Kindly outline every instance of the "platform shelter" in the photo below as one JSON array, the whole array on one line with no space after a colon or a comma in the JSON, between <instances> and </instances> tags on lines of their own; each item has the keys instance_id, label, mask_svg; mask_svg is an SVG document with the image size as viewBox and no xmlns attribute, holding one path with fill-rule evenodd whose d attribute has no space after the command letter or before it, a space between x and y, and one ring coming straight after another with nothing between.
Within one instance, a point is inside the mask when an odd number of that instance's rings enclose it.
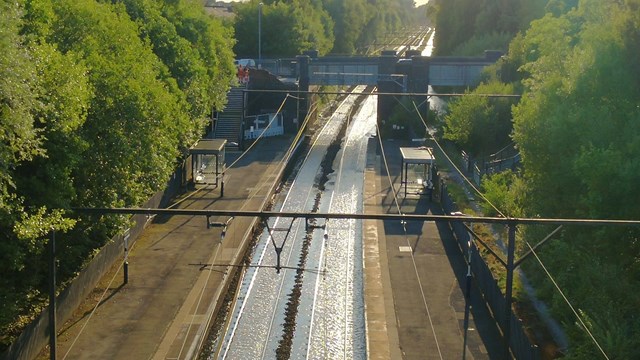
<instances>
[{"instance_id":1,"label":"platform shelter","mask_svg":"<svg viewBox=\"0 0 640 360\"><path fill-rule=\"evenodd\" d=\"M402 165L401 184L404 188L404 195L406 198L408 191L409 187L412 193L423 194L426 192L432 192L434 187L433 181L433 177L435 170L435 159L432 148L423 146L421 147L400 147L402 158Z\"/></svg>"},{"instance_id":2,"label":"platform shelter","mask_svg":"<svg viewBox=\"0 0 640 360\"><path fill-rule=\"evenodd\" d=\"M226 139L200 139L189 151L191 162L192 180L194 184L208 184L219 185L219 181L222 182L221 175L224 170L225 164L225 151Z\"/></svg>"}]
</instances>

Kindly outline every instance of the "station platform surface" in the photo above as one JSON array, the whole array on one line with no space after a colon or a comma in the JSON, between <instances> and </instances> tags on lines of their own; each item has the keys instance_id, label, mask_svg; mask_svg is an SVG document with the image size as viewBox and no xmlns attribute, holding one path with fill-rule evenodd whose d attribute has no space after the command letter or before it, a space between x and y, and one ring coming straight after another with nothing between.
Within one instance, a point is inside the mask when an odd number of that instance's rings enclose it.
<instances>
[{"instance_id":1,"label":"station platform surface","mask_svg":"<svg viewBox=\"0 0 640 360\"><path fill-rule=\"evenodd\" d=\"M76 359L179 359L190 358L196 350L195 345L203 341L210 316L224 297L230 271L238 268L227 266L240 264L246 237L250 237L253 218L235 218L230 224L223 242L221 242L221 228L207 228L207 219L202 216L168 216L155 218L133 245L129 257L129 282L124 286L122 270L118 265L100 282L72 319L59 328L57 353L59 358ZM272 187L284 163L280 162L293 140L292 136L280 136L259 142L231 168L225 174L224 196L220 197L220 187L197 185L195 193L191 192L186 199L176 199L181 202L173 208L258 211L269 200ZM226 152L226 162L229 166L239 157L240 152ZM224 222L227 218L213 218L209 221ZM46 350L40 358L49 358ZM101 304L92 311L102 296Z\"/></svg>"},{"instance_id":2,"label":"station platform surface","mask_svg":"<svg viewBox=\"0 0 640 360\"><path fill-rule=\"evenodd\" d=\"M117 266L105 277L72 319L61 327L58 338L59 358L78 359L184 359L193 356L209 325L209 319L222 300L229 284L230 264L237 265L254 219L238 218L232 221L222 243L220 227L207 229L205 217L173 216L154 220L135 243L129 256L129 282L124 286L122 269ZM401 224L367 219L364 223L364 261L368 359L443 359L462 358L463 336L464 297L462 292L466 267L446 225L429 222L407 225L406 235ZM275 137L259 143L226 173L224 197L220 197L220 188L206 186L178 204L177 208L202 209L260 210L269 197L272 185L283 165L280 161L291 144L292 137ZM370 146L365 181L365 213L398 213L378 147ZM466 353L466 359L490 359L501 346L483 303L475 295ZM398 205L403 213L441 213L438 205L428 201L428 196L400 197ZM385 151L394 185L398 190L400 185L400 143L388 142ZM240 153L227 153L226 164L231 164Z\"/></svg>"},{"instance_id":3,"label":"station platform surface","mask_svg":"<svg viewBox=\"0 0 640 360\"><path fill-rule=\"evenodd\" d=\"M403 226L400 221L366 220L364 224L364 238L365 300L368 340L368 359L500 359L501 338L477 289L472 288L470 320L467 335L466 350L463 358L465 301L464 293L467 269L465 261L446 222L408 222ZM364 213L413 214L443 215L441 207L426 194L408 193L405 198L401 175L402 156L399 147L413 144L399 141L385 141L381 148L375 140L375 145L369 145L365 178Z\"/></svg>"}]
</instances>

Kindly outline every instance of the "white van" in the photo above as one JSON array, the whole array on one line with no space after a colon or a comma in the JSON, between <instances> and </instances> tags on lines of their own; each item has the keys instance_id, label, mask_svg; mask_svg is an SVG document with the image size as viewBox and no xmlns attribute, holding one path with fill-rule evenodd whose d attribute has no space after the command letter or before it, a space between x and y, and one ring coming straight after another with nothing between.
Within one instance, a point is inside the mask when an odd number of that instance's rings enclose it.
<instances>
[{"instance_id":1,"label":"white van","mask_svg":"<svg viewBox=\"0 0 640 360\"><path fill-rule=\"evenodd\" d=\"M236 67L240 65L244 67L251 67L255 68L256 66L255 60L253 59L237 59L233 61Z\"/></svg>"}]
</instances>

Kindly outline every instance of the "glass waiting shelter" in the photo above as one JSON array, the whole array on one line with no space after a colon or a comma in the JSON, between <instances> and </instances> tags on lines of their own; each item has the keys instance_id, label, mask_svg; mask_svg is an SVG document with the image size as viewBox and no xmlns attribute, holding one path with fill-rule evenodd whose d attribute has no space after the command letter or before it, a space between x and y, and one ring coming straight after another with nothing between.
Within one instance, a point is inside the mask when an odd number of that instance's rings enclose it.
<instances>
[{"instance_id":1,"label":"glass waiting shelter","mask_svg":"<svg viewBox=\"0 0 640 360\"><path fill-rule=\"evenodd\" d=\"M433 181L433 175L435 163L435 159L432 148L421 146L423 147L400 147L402 158L402 163L401 186L404 186L404 195L407 196L408 191L417 194L424 194L425 190L432 191L434 186Z\"/></svg>"},{"instance_id":2,"label":"glass waiting shelter","mask_svg":"<svg viewBox=\"0 0 640 360\"><path fill-rule=\"evenodd\" d=\"M196 145L189 149L189 153L191 158L191 165L192 179L194 184L211 184L218 186L221 173L224 171L225 163L225 151L226 139L200 139Z\"/></svg>"}]
</instances>

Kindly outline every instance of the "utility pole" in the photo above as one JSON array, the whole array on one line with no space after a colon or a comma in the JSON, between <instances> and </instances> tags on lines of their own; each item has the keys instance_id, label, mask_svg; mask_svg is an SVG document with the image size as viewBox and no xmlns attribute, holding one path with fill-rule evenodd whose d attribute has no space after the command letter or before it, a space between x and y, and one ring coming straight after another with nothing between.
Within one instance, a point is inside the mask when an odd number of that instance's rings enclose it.
<instances>
[{"instance_id":1,"label":"utility pole","mask_svg":"<svg viewBox=\"0 0 640 360\"><path fill-rule=\"evenodd\" d=\"M262 8L263 4L261 1L258 5L258 69L262 69L262 64L261 57L262 59L261 52L261 28Z\"/></svg>"},{"instance_id":2,"label":"utility pole","mask_svg":"<svg viewBox=\"0 0 640 360\"><path fill-rule=\"evenodd\" d=\"M56 261L55 238L55 230L52 230L49 245L49 268L50 272L49 283L49 335L50 357L51 360L56 360L56 345L57 341L56 324Z\"/></svg>"},{"instance_id":3,"label":"utility pole","mask_svg":"<svg viewBox=\"0 0 640 360\"><path fill-rule=\"evenodd\" d=\"M505 302L504 327L503 329L505 342L504 347L504 359L510 359L510 349L511 327L511 323L512 309L511 311L512 301L513 283L515 252L515 240L516 228L517 226L515 222L508 223L508 242L506 271L507 273L505 295Z\"/></svg>"}]
</instances>

